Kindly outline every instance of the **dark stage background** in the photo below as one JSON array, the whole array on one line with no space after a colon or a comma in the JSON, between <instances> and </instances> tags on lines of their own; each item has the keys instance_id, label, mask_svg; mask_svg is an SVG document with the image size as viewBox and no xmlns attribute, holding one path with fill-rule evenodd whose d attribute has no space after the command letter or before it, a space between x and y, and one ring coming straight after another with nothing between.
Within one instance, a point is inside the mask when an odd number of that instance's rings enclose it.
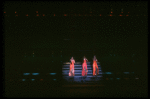
<instances>
[{"instance_id":1,"label":"dark stage background","mask_svg":"<svg viewBox=\"0 0 150 99\"><path fill-rule=\"evenodd\" d=\"M147 97L147 77L148 70L147 66L148 60L148 15L147 2L87 2L64 2L66 3L58 2L6 2L4 5L4 38L5 74L5 80L4 84L5 88L5 97L59 97L76 96L111 97ZM84 54L91 63L94 55L96 55L101 66L102 72L113 72L113 75L103 75L102 85L97 83L94 87L81 84L80 86L73 87L75 84L73 82L69 84L65 84L65 86L69 85L69 87L63 87L64 85L62 75L62 69L63 63L69 62L70 58L73 56L77 62L82 62ZM40 73L40 75L33 76L32 74L24 76L23 73ZM124 80L112 80L108 78L118 78L124 79ZM130 72L130 75L124 75L123 72ZM51 75L48 73L56 73L56 75ZM126 81L124 78L130 78ZM35 81L31 81L31 79L35 79ZM21 80L26 78L26 81Z\"/></svg>"}]
</instances>

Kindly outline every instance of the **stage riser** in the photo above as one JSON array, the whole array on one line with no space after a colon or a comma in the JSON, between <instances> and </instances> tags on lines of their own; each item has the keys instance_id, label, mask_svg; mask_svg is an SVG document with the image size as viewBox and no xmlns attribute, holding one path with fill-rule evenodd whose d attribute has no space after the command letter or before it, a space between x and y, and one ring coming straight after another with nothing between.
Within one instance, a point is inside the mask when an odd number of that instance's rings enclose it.
<instances>
[{"instance_id":1,"label":"stage riser","mask_svg":"<svg viewBox=\"0 0 150 99\"><path fill-rule=\"evenodd\" d=\"M73 77L71 77L69 76L70 64L69 62L65 62L68 64L64 64L62 70L63 79L67 81L67 82L71 82L84 83L96 83L98 81L102 80L102 76L103 78L102 74L101 67L99 63L98 64L99 72L99 76L98 74L96 79L94 75L93 77L93 66L92 62L88 62L87 65L88 72L86 77L83 77L82 74L82 64L83 63L79 62L75 64L74 65L74 72L75 76Z\"/></svg>"}]
</instances>

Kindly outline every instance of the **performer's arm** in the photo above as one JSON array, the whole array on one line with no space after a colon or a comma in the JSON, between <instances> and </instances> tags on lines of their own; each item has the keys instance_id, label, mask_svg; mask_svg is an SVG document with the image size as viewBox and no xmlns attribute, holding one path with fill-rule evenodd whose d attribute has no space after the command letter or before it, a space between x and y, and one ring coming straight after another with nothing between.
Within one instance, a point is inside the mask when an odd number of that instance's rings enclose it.
<instances>
[{"instance_id":1,"label":"performer's arm","mask_svg":"<svg viewBox=\"0 0 150 99\"><path fill-rule=\"evenodd\" d=\"M73 66L73 71L74 69L74 64Z\"/></svg>"},{"instance_id":2,"label":"performer's arm","mask_svg":"<svg viewBox=\"0 0 150 99\"><path fill-rule=\"evenodd\" d=\"M72 64L70 62L70 72L72 68Z\"/></svg>"},{"instance_id":3,"label":"performer's arm","mask_svg":"<svg viewBox=\"0 0 150 99\"><path fill-rule=\"evenodd\" d=\"M84 66L82 62L82 69L84 69Z\"/></svg>"},{"instance_id":4,"label":"performer's arm","mask_svg":"<svg viewBox=\"0 0 150 99\"><path fill-rule=\"evenodd\" d=\"M98 68L98 65L96 63L96 68Z\"/></svg>"},{"instance_id":5,"label":"performer's arm","mask_svg":"<svg viewBox=\"0 0 150 99\"><path fill-rule=\"evenodd\" d=\"M86 72L88 72L87 65L86 67Z\"/></svg>"}]
</instances>

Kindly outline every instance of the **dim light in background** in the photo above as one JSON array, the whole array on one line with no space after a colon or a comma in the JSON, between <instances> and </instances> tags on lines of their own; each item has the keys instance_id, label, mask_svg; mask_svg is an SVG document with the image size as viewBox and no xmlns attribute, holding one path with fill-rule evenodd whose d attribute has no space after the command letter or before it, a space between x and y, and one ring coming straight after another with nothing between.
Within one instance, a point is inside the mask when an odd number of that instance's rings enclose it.
<instances>
[{"instance_id":1,"label":"dim light in background","mask_svg":"<svg viewBox=\"0 0 150 99\"><path fill-rule=\"evenodd\" d=\"M50 73L50 75L56 75L56 73Z\"/></svg>"},{"instance_id":2,"label":"dim light in background","mask_svg":"<svg viewBox=\"0 0 150 99\"><path fill-rule=\"evenodd\" d=\"M120 78L115 78L118 80L120 80Z\"/></svg>"},{"instance_id":3,"label":"dim light in background","mask_svg":"<svg viewBox=\"0 0 150 99\"><path fill-rule=\"evenodd\" d=\"M138 79L140 78L136 78L134 79Z\"/></svg>"},{"instance_id":4,"label":"dim light in background","mask_svg":"<svg viewBox=\"0 0 150 99\"><path fill-rule=\"evenodd\" d=\"M113 74L110 72L105 72L105 74Z\"/></svg>"},{"instance_id":5,"label":"dim light in background","mask_svg":"<svg viewBox=\"0 0 150 99\"><path fill-rule=\"evenodd\" d=\"M129 74L129 72L124 72L124 74Z\"/></svg>"},{"instance_id":6,"label":"dim light in background","mask_svg":"<svg viewBox=\"0 0 150 99\"><path fill-rule=\"evenodd\" d=\"M67 16L67 14L64 14L64 16Z\"/></svg>"},{"instance_id":7,"label":"dim light in background","mask_svg":"<svg viewBox=\"0 0 150 99\"><path fill-rule=\"evenodd\" d=\"M39 75L39 73L32 73L32 75Z\"/></svg>"},{"instance_id":8,"label":"dim light in background","mask_svg":"<svg viewBox=\"0 0 150 99\"><path fill-rule=\"evenodd\" d=\"M23 73L23 75L30 75L30 73Z\"/></svg>"}]
</instances>

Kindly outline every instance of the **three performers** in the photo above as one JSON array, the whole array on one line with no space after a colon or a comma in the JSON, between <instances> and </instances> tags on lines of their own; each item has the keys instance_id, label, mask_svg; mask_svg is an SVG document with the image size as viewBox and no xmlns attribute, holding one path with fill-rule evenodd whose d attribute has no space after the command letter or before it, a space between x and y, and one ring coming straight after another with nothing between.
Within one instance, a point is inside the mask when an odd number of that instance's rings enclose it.
<instances>
[{"instance_id":1,"label":"three performers","mask_svg":"<svg viewBox=\"0 0 150 99\"><path fill-rule=\"evenodd\" d=\"M82 76L87 76L88 69L87 68L87 61L88 61L86 57L84 56L83 60L82 69ZM97 76L99 73L99 68L98 68L96 56L94 56L93 61L93 76ZM70 65L69 76L75 76L74 71L74 67L75 59L74 61L73 57L69 60L71 61Z\"/></svg>"}]
</instances>

